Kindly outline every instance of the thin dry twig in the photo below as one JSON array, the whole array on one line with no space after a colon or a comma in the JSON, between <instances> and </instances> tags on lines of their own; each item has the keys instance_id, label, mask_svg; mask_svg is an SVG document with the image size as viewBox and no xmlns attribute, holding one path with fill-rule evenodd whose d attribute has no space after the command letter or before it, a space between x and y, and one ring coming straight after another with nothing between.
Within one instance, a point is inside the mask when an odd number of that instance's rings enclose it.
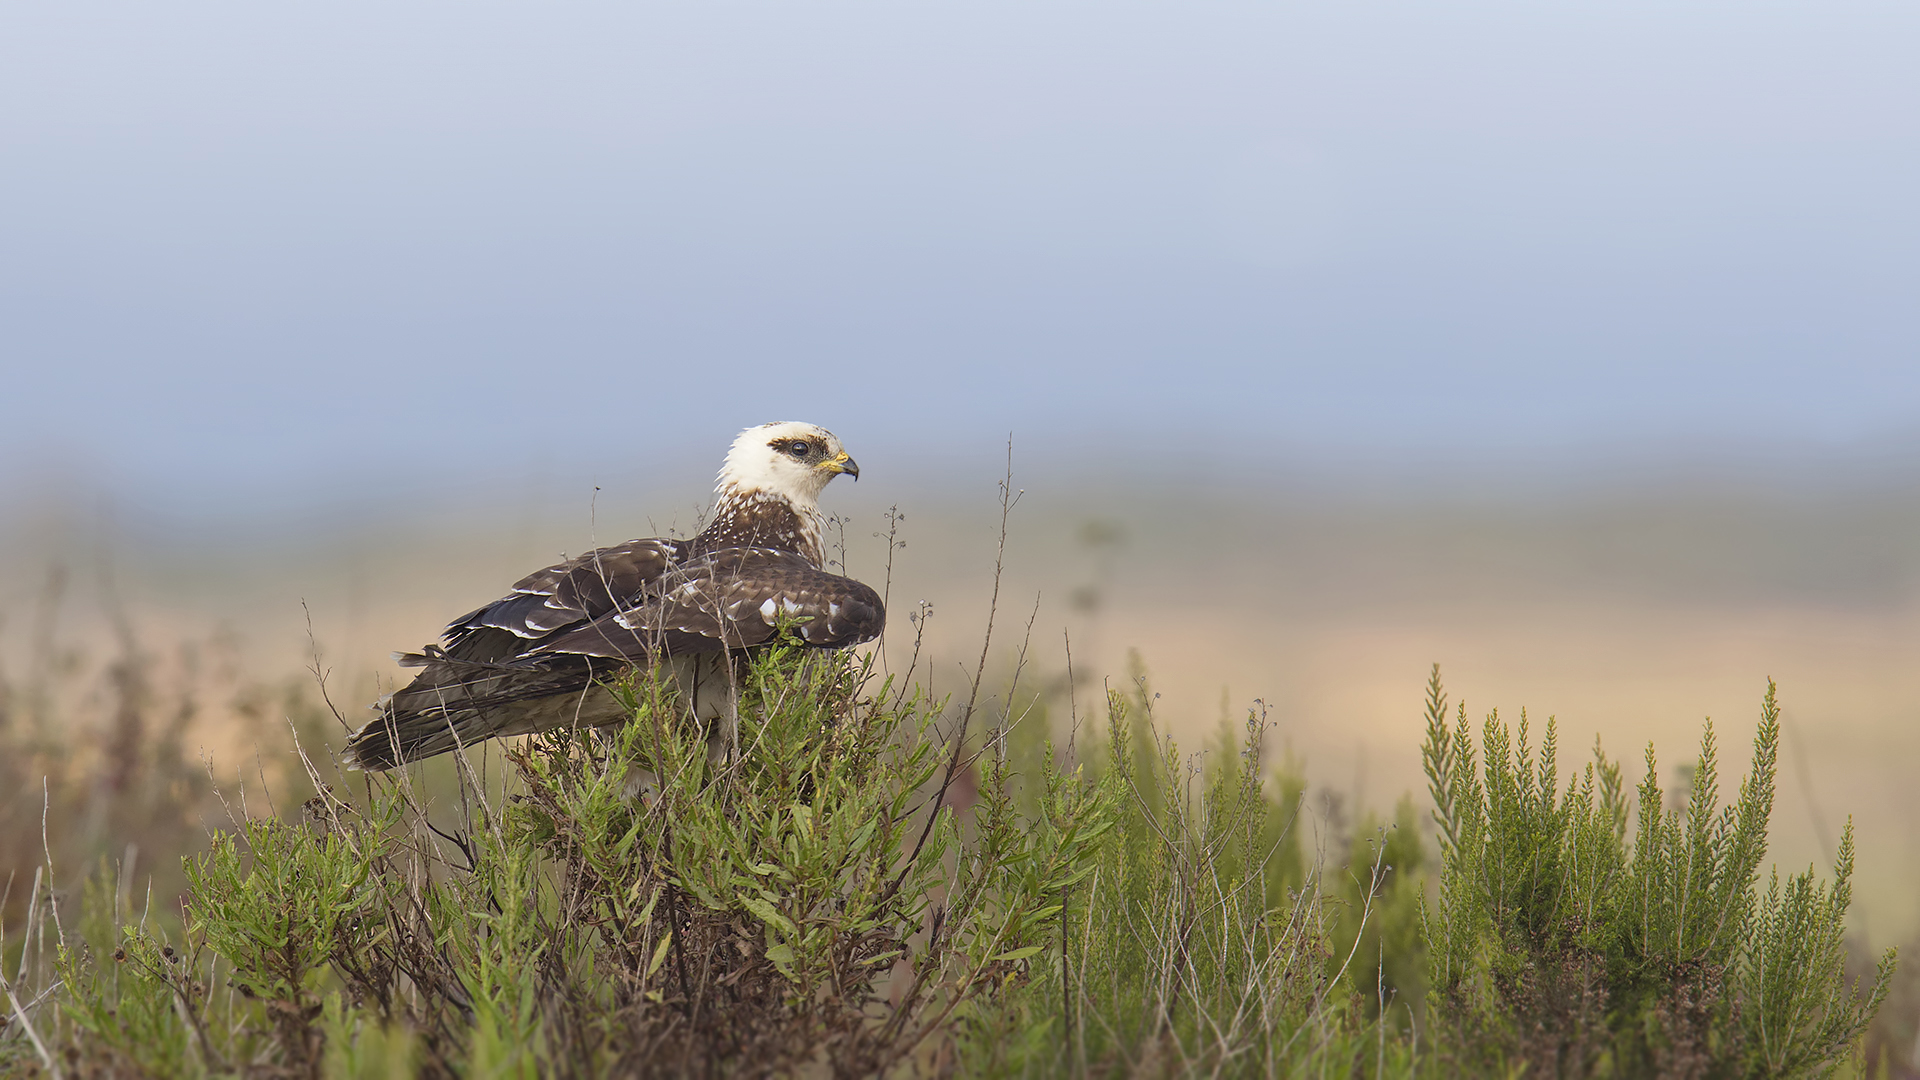
<instances>
[{"instance_id":1,"label":"thin dry twig","mask_svg":"<svg viewBox=\"0 0 1920 1080\"><path fill-rule=\"evenodd\" d=\"M43 849L47 871L49 909L53 917L59 943L64 949L66 942L60 917L58 900L55 890L55 878L50 845L48 838L48 819L50 811L50 791L47 777L43 774L43 804L42 829Z\"/></svg>"},{"instance_id":2,"label":"thin dry twig","mask_svg":"<svg viewBox=\"0 0 1920 1080\"><path fill-rule=\"evenodd\" d=\"M41 1059L44 1066L55 1080L61 1080L62 1073L58 1065L32 1024L14 991L11 983L0 978L0 987L4 988L7 997L13 1008L15 1022L20 1024Z\"/></svg>"},{"instance_id":3,"label":"thin dry twig","mask_svg":"<svg viewBox=\"0 0 1920 1080\"><path fill-rule=\"evenodd\" d=\"M354 729L330 698L326 682L330 669L323 669L321 665L321 652L314 629L312 615L306 600L302 598L300 602L304 614L311 658L307 669L313 676L322 699L329 711L349 735Z\"/></svg>"},{"instance_id":4,"label":"thin dry twig","mask_svg":"<svg viewBox=\"0 0 1920 1080\"><path fill-rule=\"evenodd\" d=\"M904 866L889 887L888 894L896 892L903 883L910 867L915 864L929 837L944 803L944 799L960 766L967 732L978 701L990 648L1004 568L1004 558L1009 518L1024 490L1016 492L1012 486L1012 462L1013 440L1010 434L1007 445L1005 474L1000 484L1001 510L992 587L986 628L968 699L953 738L954 749L922 831Z\"/></svg>"}]
</instances>

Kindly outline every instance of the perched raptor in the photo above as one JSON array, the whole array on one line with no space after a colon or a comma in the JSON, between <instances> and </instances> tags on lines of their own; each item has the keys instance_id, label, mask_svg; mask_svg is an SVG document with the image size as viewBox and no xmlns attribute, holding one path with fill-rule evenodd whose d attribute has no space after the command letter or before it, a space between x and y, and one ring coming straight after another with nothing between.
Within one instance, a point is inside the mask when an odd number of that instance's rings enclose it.
<instances>
[{"instance_id":1,"label":"perched raptor","mask_svg":"<svg viewBox=\"0 0 1920 1080\"><path fill-rule=\"evenodd\" d=\"M385 769L495 737L621 721L626 715L603 683L634 664L664 664L679 683L683 701L698 718L719 718L729 713L733 659L774 639L783 624L802 645L832 650L877 638L885 621L881 599L870 586L825 571L818 495L835 475L860 473L833 433L809 424L782 421L748 429L734 441L719 476L710 524L693 539L642 539L595 550L536 572L517 583L509 595L451 622L440 645L397 657L402 665L422 669L409 685L378 703L379 716L348 740L344 758L351 769Z\"/></svg>"}]
</instances>

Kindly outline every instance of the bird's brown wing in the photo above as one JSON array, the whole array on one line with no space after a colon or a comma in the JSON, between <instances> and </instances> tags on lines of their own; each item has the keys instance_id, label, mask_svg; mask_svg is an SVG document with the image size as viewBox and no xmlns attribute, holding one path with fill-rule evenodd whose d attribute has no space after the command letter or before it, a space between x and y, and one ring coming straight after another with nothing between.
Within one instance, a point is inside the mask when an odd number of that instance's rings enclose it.
<instances>
[{"instance_id":1,"label":"bird's brown wing","mask_svg":"<svg viewBox=\"0 0 1920 1080\"><path fill-rule=\"evenodd\" d=\"M619 715L596 684L628 663L750 647L771 641L784 627L803 644L827 648L856 644L877 637L885 619L880 598L872 589L852 579L825 573L797 554L767 549L730 549L690 557L685 542L655 539L628 542L549 567L520 581L507 596L450 624L443 645L400 657L403 666L422 668L414 680L382 702L381 716L348 740L347 761L355 767L381 769L495 736L517 734L567 724L610 722Z\"/></svg>"},{"instance_id":2,"label":"bird's brown wing","mask_svg":"<svg viewBox=\"0 0 1920 1080\"><path fill-rule=\"evenodd\" d=\"M844 647L874 639L884 625L884 610L878 593L856 580L824 572L797 554L764 548L737 548L710 553L673 568L660 578L637 604L608 613L542 642L532 653L538 656L580 656L627 660L751 647L771 641L784 625L800 643L817 647Z\"/></svg>"},{"instance_id":3,"label":"bird's brown wing","mask_svg":"<svg viewBox=\"0 0 1920 1080\"><path fill-rule=\"evenodd\" d=\"M545 639L642 601L650 586L656 585L681 556L685 542L658 538L636 540L595 550L535 572L516 583L509 595L453 621L444 633L445 655L456 659L483 662L508 662L523 657Z\"/></svg>"}]
</instances>

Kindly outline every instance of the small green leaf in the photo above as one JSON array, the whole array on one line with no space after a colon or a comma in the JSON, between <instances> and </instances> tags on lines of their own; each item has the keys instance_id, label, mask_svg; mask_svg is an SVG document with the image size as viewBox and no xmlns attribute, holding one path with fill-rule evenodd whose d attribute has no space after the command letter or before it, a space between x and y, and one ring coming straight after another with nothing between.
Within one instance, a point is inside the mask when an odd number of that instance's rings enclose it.
<instances>
[{"instance_id":1,"label":"small green leaf","mask_svg":"<svg viewBox=\"0 0 1920 1080\"><path fill-rule=\"evenodd\" d=\"M656 885L649 897L646 904L639 914L639 920L643 925L650 923L657 903L663 890L660 886Z\"/></svg>"},{"instance_id":2,"label":"small green leaf","mask_svg":"<svg viewBox=\"0 0 1920 1080\"><path fill-rule=\"evenodd\" d=\"M1044 946L1030 946L1003 953L993 958L995 962L1014 962L1027 959L1038 954L1043 951Z\"/></svg>"},{"instance_id":3,"label":"small green leaf","mask_svg":"<svg viewBox=\"0 0 1920 1080\"><path fill-rule=\"evenodd\" d=\"M793 923L783 915L769 902L759 897L741 897L742 906L765 923L778 929L790 936L797 934L797 929Z\"/></svg>"},{"instance_id":4,"label":"small green leaf","mask_svg":"<svg viewBox=\"0 0 1920 1080\"><path fill-rule=\"evenodd\" d=\"M646 978L652 978L664 964L673 936L670 931L661 938L649 962L646 972Z\"/></svg>"}]
</instances>

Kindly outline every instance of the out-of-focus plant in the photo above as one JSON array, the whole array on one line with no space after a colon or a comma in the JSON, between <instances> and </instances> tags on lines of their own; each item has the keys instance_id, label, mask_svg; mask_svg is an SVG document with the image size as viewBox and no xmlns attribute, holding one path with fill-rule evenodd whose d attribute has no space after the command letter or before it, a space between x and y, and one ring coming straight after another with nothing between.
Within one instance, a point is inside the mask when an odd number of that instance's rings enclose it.
<instances>
[{"instance_id":1,"label":"out-of-focus plant","mask_svg":"<svg viewBox=\"0 0 1920 1080\"><path fill-rule=\"evenodd\" d=\"M1033 958L1035 977L1004 994L968 1029L963 1060L976 1071L994 1075L1335 1076L1409 1073L1412 1046L1386 1022L1373 1021L1355 993L1364 935L1375 925L1386 872L1380 830L1367 861L1349 868L1364 882L1349 892L1303 857L1305 782L1290 759L1277 770L1267 761L1272 728L1260 708L1206 754L1187 757L1157 726L1143 681L1135 695L1108 694L1105 738L1091 741L1099 768L1090 795L1114 824L1085 877L1060 896L1065 918L1056 943ZM1058 768L1051 756L1042 765L1051 790ZM1353 905L1342 918L1340 896Z\"/></svg>"}]
</instances>

